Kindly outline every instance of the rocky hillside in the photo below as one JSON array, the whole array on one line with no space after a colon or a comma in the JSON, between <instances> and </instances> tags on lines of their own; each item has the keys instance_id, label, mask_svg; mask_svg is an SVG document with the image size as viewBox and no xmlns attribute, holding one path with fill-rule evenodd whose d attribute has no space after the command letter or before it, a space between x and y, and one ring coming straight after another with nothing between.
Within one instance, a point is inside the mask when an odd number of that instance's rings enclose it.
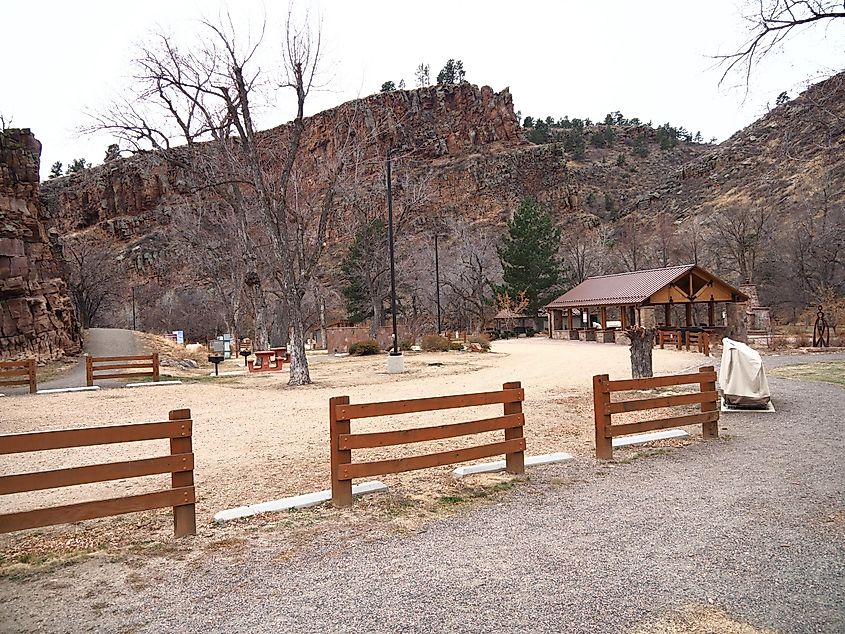
<instances>
[{"instance_id":1,"label":"rocky hillside","mask_svg":"<svg viewBox=\"0 0 845 634\"><path fill-rule=\"evenodd\" d=\"M463 225L493 228L494 237L524 196L535 196L567 229L563 236L578 239L586 227L602 235L591 273L696 260L738 283L750 278L759 285L765 302L779 303L783 297L811 297L820 277L841 276L841 270L793 275L798 265L781 256L785 250L795 256L795 241L782 235L787 221L817 224L820 208L841 212L845 174L843 124L845 97L842 74L809 89L718 146L680 141L662 150L652 127L637 125L592 126L582 129L586 144L581 153L566 145L566 131L553 128L544 144L529 143L514 113L510 92L466 84L382 93L341 105L307 120L303 146L316 163L334 158L337 130L351 125L352 134L374 139L362 161L379 174L387 148L401 146L405 157L402 168L410 179L425 183L428 192L417 208L412 230L402 238L420 246L428 241L433 223L440 229ZM121 244L121 259L130 262L141 276L158 260L169 257L168 271L177 273L180 261L171 223L175 207L206 204L190 177L155 154L143 153L43 183L42 196L48 222L63 233L100 232ZM352 225L345 218L329 231L334 263L352 238ZM283 144L290 127L282 126L263 132L267 144ZM592 135L606 131L613 140L607 144L591 144ZM807 240L820 241L815 227ZM754 213L766 219L754 226ZM776 284L785 275L790 284Z\"/></svg>"},{"instance_id":2,"label":"rocky hillside","mask_svg":"<svg viewBox=\"0 0 845 634\"><path fill-rule=\"evenodd\" d=\"M78 352L81 346L80 332L64 281L58 276L59 270L53 257L44 227L39 218L40 208L38 176L41 146L28 129L10 129L0 133L0 360L34 357L45 361Z\"/></svg>"}]
</instances>

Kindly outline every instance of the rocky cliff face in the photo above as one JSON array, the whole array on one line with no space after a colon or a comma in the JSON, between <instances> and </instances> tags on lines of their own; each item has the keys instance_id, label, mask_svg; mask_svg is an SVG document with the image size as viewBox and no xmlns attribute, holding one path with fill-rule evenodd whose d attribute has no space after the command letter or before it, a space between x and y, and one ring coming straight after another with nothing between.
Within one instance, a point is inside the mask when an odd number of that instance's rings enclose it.
<instances>
[{"instance_id":1,"label":"rocky cliff face","mask_svg":"<svg viewBox=\"0 0 845 634\"><path fill-rule=\"evenodd\" d=\"M11 129L0 134L0 359L6 360L34 356L43 361L79 352L81 345L80 332L64 281L60 278L43 225L40 220L39 179L39 163L41 146L28 129Z\"/></svg>"}]
</instances>

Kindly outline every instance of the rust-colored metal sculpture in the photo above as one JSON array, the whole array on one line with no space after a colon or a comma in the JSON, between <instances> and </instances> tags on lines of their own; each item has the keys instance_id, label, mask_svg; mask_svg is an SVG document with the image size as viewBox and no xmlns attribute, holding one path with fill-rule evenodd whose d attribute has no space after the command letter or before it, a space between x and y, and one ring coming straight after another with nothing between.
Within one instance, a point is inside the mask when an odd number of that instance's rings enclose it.
<instances>
[{"instance_id":1,"label":"rust-colored metal sculpture","mask_svg":"<svg viewBox=\"0 0 845 634\"><path fill-rule=\"evenodd\" d=\"M814 328L813 341L813 347L829 347L829 326L824 316L823 307L819 305Z\"/></svg>"}]
</instances>

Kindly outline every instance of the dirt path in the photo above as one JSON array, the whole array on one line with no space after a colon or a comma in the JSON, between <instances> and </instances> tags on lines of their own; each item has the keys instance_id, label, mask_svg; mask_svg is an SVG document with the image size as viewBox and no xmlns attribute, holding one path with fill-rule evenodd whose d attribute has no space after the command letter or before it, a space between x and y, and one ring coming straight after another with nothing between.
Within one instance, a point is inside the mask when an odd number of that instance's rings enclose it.
<instances>
[{"instance_id":1,"label":"dirt path","mask_svg":"<svg viewBox=\"0 0 845 634\"><path fill-rule=\"evenodd\" d=\"M142 344L134 331L129 330L108 328L92 328L86 331L84 345L84 353L94 356L129 356L143 354ZM86 370L84 357L80 357L78 362L60 376L43 382L39 382L38 389L53 389L86 386ZM120 381L107 380L97 382L102 387L108 387L120 385ZM13 390L3 390L11 394L22 394L26 391L21 388Z\"/></svg>"},{"instance_id":2,"label":"dirt path","mask_svg":"<svg viewBox=\"0 0 845 634\"><path fill-rule=\"evenodd\" d=\"M584 456L574 463L532 470L530 485L520 486L502 500L434 524L409 536L350 545L340 530L314 542L301 554L290 554L290 532L282 522L264 532L261 540L219 542L219 546L174 557L136 557L131 566L101 558L23 582L3 581L0 585L0 631L192 632L217 631L364 632L667 632L678 633L833 632L845 630L845 498L843 494L845 437L839 418L845 390L833 385L771 379L779 410L774 414L735 413L721 420L722 440L677 448L665 455L600 464ZM344 517L349 524L366 512L361 505Z\"/></svg>"}]
</instances>

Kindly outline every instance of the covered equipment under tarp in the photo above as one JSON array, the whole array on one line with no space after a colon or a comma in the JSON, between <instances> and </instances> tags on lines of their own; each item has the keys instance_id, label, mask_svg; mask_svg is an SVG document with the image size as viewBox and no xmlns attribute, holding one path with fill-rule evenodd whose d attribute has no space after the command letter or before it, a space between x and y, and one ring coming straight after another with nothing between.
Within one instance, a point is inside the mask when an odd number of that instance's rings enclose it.
<instances>
[{"instance_id":1,"label":"covered equipment under tarp","mask_svg":"<svg viewBox=\"0 0 845 634\"><path fill-rule=\"evenodd\" d=\"M723 349L719 379L725 402L728 406L753 409L766 409L770 401L770 392L762 361L761 354L747 345L724 337L723 341Z\"/></svg>"}]
</instances>

